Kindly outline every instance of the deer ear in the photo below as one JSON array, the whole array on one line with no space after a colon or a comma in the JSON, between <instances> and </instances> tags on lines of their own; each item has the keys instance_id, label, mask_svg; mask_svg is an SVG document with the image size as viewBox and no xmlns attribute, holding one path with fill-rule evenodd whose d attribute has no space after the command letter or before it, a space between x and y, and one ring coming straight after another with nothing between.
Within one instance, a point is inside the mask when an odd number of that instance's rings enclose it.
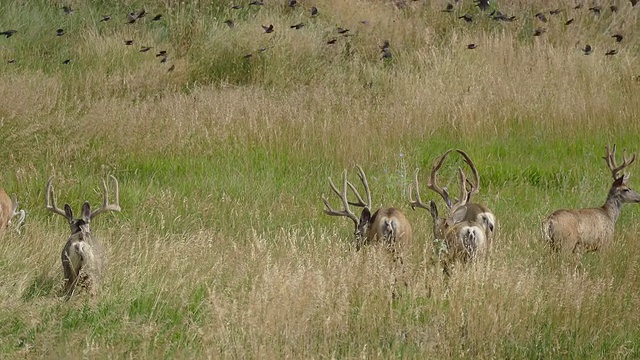
<instances>
[{"instance_id":1,"label":"deer ear","mask_svg":"<svg viewBox=\"0 0 640 360\"><path fill-rule=\"evenodd\" d=\"M82 218L84 222L88 224L90 221L91 217L91 213L90 204L87 202L85 202L82 206Z\"/></svg>"},{"instance_id":2,"label":"deer ear","mask_svg":"<svg viewBox=\"0 0 640 360\"><path fill-rule=\"evenodd\" d=\"M438 211L436 203L432 200L430 200L429 205L430 203L430 208L429 210L434 220L437 220L438 218Z\"/></svg>"},{"instance_id":3,"label":"deer ear","mask_svg":"<svg viewBox=\"0 0 640 360\"><path fill-rule=\"evenodd\" d=\"M65 204L64 209L67 220L71 223L73 220L73 213L71 208L69 204Z\"/></svg>"},{"instance_id":4,"label":"deer ear","mask_svg":"<svg viewBox=\"0 0 640 360\"><path fill-rule=\"evenodd\" d=\"M618 178L614 181L613 186L621 186L626 184L628 180L629 176L629 174L624 174L624 175Z\"/></svg>"},{"instance_id":5,"label":"deer ear","mask_svg":"<svg viewBox=\"0 0 640 360\"><path fill-rule=\"evenodd\" d=\"M450 220L455 224L463 221L466 215L467 210L467 206L461 206L453 212L450 216Z\"/></svg>"},{"instance_id":6,"label":"deer ear","mask_svg":"<svg viewBox=\"0 0 640 360\"><path fill-rule=\"evenodd\" d=\"M361 214L360 220L360 224L365 224L369 222L371 218L371 214L369 209L366 207L365 206Z\"/></svg>"}]
</instances>

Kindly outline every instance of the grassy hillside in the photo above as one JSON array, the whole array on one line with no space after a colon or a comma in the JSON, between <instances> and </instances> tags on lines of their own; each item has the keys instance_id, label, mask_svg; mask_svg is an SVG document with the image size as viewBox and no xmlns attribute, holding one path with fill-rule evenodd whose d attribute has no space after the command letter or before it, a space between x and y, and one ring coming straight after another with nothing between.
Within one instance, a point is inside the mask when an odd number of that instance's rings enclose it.
<instances>
[{"instance_id":1,"label":"grassy hillside","mask_svg":"<svg viewBox=\"0 0 640 360\"><path fill-rule=\"evenodd\" d=\"M596 11L566 3L553 15L557 2L502 1L484 13L468 1L457 2L450 14L439 1L389 1L299 0L293 8L284 0L265 0L265 5L249 5L249 1L180 2L168 1L3 1L0 5L0 31L17 30L0 40L0 187L17 194L28 215L20 234L11 227L0 240L0 352L3 358L506 358L640 358L640 274L639 207L628 204L621 213L613 246L576 261L568 256L552 256L541 242L540 221L556 208L601 206L612 180L603 159L607 142L637 153L640 149L640 40L640 10L626 1ZM417 167L424 183L433 159L450 147L467 150L480 171L482 189L477 198L495 211L500 229L489 261L460 269L446 280L433 255L431 218L426 211L409 209L405 193ZM413 225L414 238L400 282L384 251L373 246L357 252L350 246L353 229L350 220L323 215L321 195L332 195L326 178L338 179L345 168L354 181L356 163L366 170L375 206L398 206ZM100 179L111 174L119 178L122 213L99 216L91 227L106 249L109 264L97 297L82 292L64 302L60 254L69 232L64 220L44 209L45 182L53 174L58 204L69 203L76 212L85 199L97 207L102 199ZM454 190L460 157L452 157L441 172L442 182ZM494 20L492 10L516 17L514 21ZM391 58L383 58L381 46L388 39ZM640 183L634 163L629 183ZM424 187L423 199L435 198ZM470 24L458 17L472 15ZM534 15L543 11L546 23ZM273 33L262 30L272 23ZM594 51L585 56L587 43Z\"/></svg>"}]
</instances>

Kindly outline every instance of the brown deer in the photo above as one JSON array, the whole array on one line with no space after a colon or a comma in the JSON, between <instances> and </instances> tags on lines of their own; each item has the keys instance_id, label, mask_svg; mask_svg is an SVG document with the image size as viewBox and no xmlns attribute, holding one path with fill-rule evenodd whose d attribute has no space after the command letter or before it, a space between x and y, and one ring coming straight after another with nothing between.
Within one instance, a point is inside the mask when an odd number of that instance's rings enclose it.
<instances>
[{"instance_id":1,"label":"brown deer","mask_svg":"<svg viewBox=\"0 0 640 360\"><path fill-rule=\"evenodd\" d=\"M429 210L433 219L433 225L434 237L437 245L443 245L444 249L437 249L446 253L443 259L445 270L448 274L449 264L456 260L467 261L476 259L479 255L487 252L495 229L495 217L489 208L484 205L470 202L472 195L479 193L479 175L475 166L467 154L461 150L457 150L463 157L465 162L470 166L475 179L475 183L468 181L462 169L457 169L460 183L460 196L456 203L453 202L446 188L441 188L437 183L437 172L442 166L447 156L453 150L449 149L441 156L436 158L432 166L428 188L440 195L449 209L448 214L444 217L439 216L436 203L431 199L428 206L422 202L419 191L419 184L418 177L419 169L416 170L413 186L409 188L409 202L413 210L417 207ZM413 188L415 188L415 200L413 196ZM467 189L467 185L471 185L471 189Z\"/></svg>"},{"instance_id":2,"label":"brown deer","mask_svg":"<svg viewBox=\"0 0 640 360\"><path fill-rule=\"evenodd\" d=\"M621 174L622 171L634 162L637 157L634 153L630 159L627 159L626 150L623 150L623 163L618 166L615 159L616 145L614 144L612 152L606 144L606 155L604 159L614 179L605 202L603 206L596 208L576 209L568 210L564 209L555 211L543 221L543 233L546 241L554 251L563 251L578 254L585 252L594 251L612 242L614 234L614 227L624 203L640 203L640 194L628 187L628 174Z\"/></svg>"},{"instance_id":3,"label":"brown deer","mask_svg":"<svg viewBox=\"0 0 640 360\"><path fill-rule=\"evenodd\" d=\"M119 212L121 209L119 205L119 188L118 181L114 176L110 176L114 184L115 190L115 202L109 205L106 181L102 178L103 204L99 209L91 211L90 205L87 201L82 205L80 218L74 218L70 204L64 204L64 210L59 209L55 202L55 195L52 183L54 177L52 175L47 182L45 193L46 209L67 219L71 234L64 247L61 256L65 284L64 291L67 299L72 296L77 285L84 287L89 291L91 295L95 295L97 287L105 260L101 245L91 233L90 221L98 215L108 211Z\"/></svg>"},{"instance_id":4,"label":"brown deer","mask_svg":"<svg viewBox=\"0 0 640 360\"><path fill-rule=\"evenodd\" d=\"M361 167L357 166L358 174L364 186L367 201L365 202L353 184L347 180L347 171L343 171L343 182L342 191L339 191L331 179L329 177L329 184L334 193L341 199L344 209L339 211L332 208L328 200L323 195L322 197L325 207L324 213L333 216L342 216L350 218L354 223L355 227L354 236L354 242L358 251L363 244L369 244L381 242L388 248L394 251L396 246L408 246L412 239L412 229L409 222L403 213L399 209L392 207L378 209L375 213L371 214L371 196L365 173ZM359 219L350 209L349 205L351 205L364 208ZM347 197L347 188L350 188L356 197L357 201L353 202L349 201Z\"/></svg>"},{"instance_id":5,"label":"brown deer","mask_svg":"<svg viewBox=\"0 0 640 360\"><path fill-rule=\"evenodd\" d=\"M15 193L11 198L4 189L0 189L0 232L7 228L11 223L13 217L20 216L16 224L18 227L23 224L26 215L24 210L18 210L19 206Z\"/></svg>"}]
</instances>

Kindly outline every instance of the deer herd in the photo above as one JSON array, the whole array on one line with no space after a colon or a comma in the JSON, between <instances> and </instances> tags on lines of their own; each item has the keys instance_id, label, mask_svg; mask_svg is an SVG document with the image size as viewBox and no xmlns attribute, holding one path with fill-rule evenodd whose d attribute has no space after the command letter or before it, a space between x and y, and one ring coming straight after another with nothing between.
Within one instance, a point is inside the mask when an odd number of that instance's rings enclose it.
<instances>
[{"instance_id":1,"label":"deer herd","mask_svg":"<svg viewBox=\"0 0 640 360\"><path fill-rule=\"evenodd\" d=\"M459 167L457 173L459 190L458 197L452 197L447 188L438 185L437 176L445 161L454 150L450 149L434 160L426 187L443 199L447 211L440 213L434 200L424 203L420 195L419 178L419 168L415 172L413 182L408 189L408 204L412 209L419 208L428 210L433 220L433 239L444 273L450 275L455 263L473 263L488 256L497 227L495 215L486 205L472 201L472 197L480 192L480 178L477 168L467 153L461 150L456 150L471 171L472 179L468 179L464 171ZM640 195L628 186L628 175L622 172L637 159L634 153L629 159L624 149L621 164L617 165L615 144L612 149L607 145L604 159L614 179L604 205L597 208L557 210L544 219L542 226L544 240L553 251L577 254L597 250L612 242L614 234L614 228L623 204L640 202ZM110 204L106 180L102 179L103 202L101 207L92 211L88 201L82 205L79 219L74 217L71 205L65 204L62 210L56 204L52 175L46 183L45 192L45 209L65 218L70 228L70 234L62 250L61 257L64 281L64 293L67 299L72 296L78 286L86 288L91 295L95 294L106 260L101 245L90 229L90 221L100 214L107 212L120 212L118 181L114 176L110 176L114 189L114 202ZM364 189L364 198L353 184L348 179L346 169L342 174L342 182L340 190L329 177L329 186L339 199L343 208L337 211L323 195L324 211L327 215L349 217L354 223L354 243L356 251L367 245L380 244L402 263L403 250L410 246L413 236L411 224L400 209L393 207L380 208L372 213L372 197L364 170L356 164L357 173ZM16 195L9 197L4 189L0 189L0 232L4 232L9 226L20 228L25 219L25 210L20 210ZM363 208L360 217L356 216L349 206ZM348 192L352 193L356 200L349 200ZM14 225L12 219L18 217Z\"/></svg>"},{"instance_id":2,"label":"deer herd","mask_svg":"<svg viewBox=\"0 0 640 360\"><path fill-rule=\"evenodd\" d=\"M413 183L408 190L408 203L412 209L421 208L429 211L433 220L433 239L445 274L450 274L454 263L472 263L487 256L496 230L496 216L486 205L472 201L472 196L478 194L480 189L480 179L478 171L468 154L461 150L456 150L470 169L474 179L469 180L463 170L459 167L457 172L459 191L458 198L452 198L446 187L439 186L437 180L438 173L446 159L453 150L450 149L434 160L427 187L442 198L447 209L446 214L440 214L435 201L430 199L428 206L422 201L419 188L419 169L416 170ZM636 160L635 154L628 158L625 149L619 166L615 160L616 146L612 149L607 145L605 159L614 179L604 206L598 208L557 210L544 219L542 227L545 241L553 251L577 254L597 250L613 241L614 227L623 203L640 203L640 195L628 186L628 175L621 172ZM411 226L404 214L399 209L392 207L379 209L371 216L371 196L365 174L361 167L357 166L358 174L364 186L367 199L365 203L355 186L347 180L346 169L343 173L342 191L338 190L330 177L329 186L342 202L344 210L335 210L324 196L325 213L334 216L345 216L351 218L355 225L354 240L357 251L364 243L381 243L396 253L412 241L412 231ZM348 205L364 208L360 217L356 217ZM351 201L346 197L349 189L353 192L357 201Z\"/></svg>"}]
</instances>

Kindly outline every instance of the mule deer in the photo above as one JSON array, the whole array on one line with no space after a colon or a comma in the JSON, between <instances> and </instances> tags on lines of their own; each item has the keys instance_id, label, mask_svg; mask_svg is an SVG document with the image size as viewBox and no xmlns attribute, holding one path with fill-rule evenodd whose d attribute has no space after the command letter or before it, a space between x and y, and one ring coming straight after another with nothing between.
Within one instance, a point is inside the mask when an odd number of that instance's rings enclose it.
<instances>
[{"instance_id":1,"label":"mule deer","mask_svg":"<svg viewBox=\"0 0 640 360\"><path fill-rule=\"evenodd\" d=\"M458 169L458 174L460 185L460 195L455 204L449 194L447 188L441 188L437 183L437 172L442 166L447 156L453 150L449 149L441 156L435 159L427 187L441 196L449 210L448 214L444 217L439 216L436 203L431 199L428 207L420 198L418 175L419 169L415 171L414 184L409 189L409 202L413 210L417 207L429 210L433 220L434 240L438 243L443 243L446 247L446 255L443 260L445 267L445 272L448 272L448 264L456 260L468 261L476 259L479 254L487 253L495 227L495 217L489 208L481 204L470 202L472 195L479 193L479 176L475 166L467 154L461 150L457 150L463 157L465 162L469 165L474 175L475 183L468 181L462 169ZM415 188L415 200L413 196L413 188ZM468 184L471 188L467 189Z\"/></svg>"},{"instance_id":2,"label":"mule deer","mask_svg":"<svg viewBox=\"0 0 640 360\"><path fill-rule=\"evenodd\" d=\"M354 236L354 242L358 251L362 244L367 244L381 242L390 249L394 250L396 246L406 246L412 241L412 229L409 222L403 213L399 209L392 207L378 209L375 213L371 214L371 196L365 173L361 167L357 166L358 174L364 186L367 201L365 202L353 184L347 180L347 171L343 171L343 182L342 191L339 191L331 179L329 177L329 184L334 193L341 199L344 209L339 211L332 208L328 200L323 195L322 197L325 207L324 213L333 216L342 216L350 218L354 223L355 227ZM349 205L351 205L364 208L359 219L350 209ZM349 201L347 197L347 188L350 188L356 197L357 201L353 202Z\"/></svg>"},{"instance_id":3,"label":"mule deer","mask_svg":"<svg viewBox=\"0 0 640 360\"><path fill-rule=\"evenodd\" d=\"M606 145L606 155L604 159L614 179L605 202L603 206L596 208L576 209L568 210L564 209L555 211L543 221L543 233L546 241L554 251L563 251L575 253L594 251L608 244L613 240L615 223L619 216L623 203L640 203L640 194L628 187L628 174L621 174L622 171L634 162L637 157L634 153L630 159L627 159L626 150L623 150L622 164L618 166L615 159L616 145L614 144L613 151Z\"/></svg>"},{"instance_id":4,"label":"mule deer","mask_svg":"<svg viewBox=\"0 0 640 360\"><path fill-rule=\"evenodd\" d=\"M119 188L118 181L114 176L110 176L114 184L115 189L114 204L109 204L106 180L102 179L103 199L103 206L91 212L90 204L86 202L82 205L80 218L74 218L72 210L69 204L64 204L64 211L56 206L54 189L52 183L54 177L52 175L47 182L45 193L46 209L54 213L62 216L67 220L71 233L63 249L61 256L64 278L64 291L67 298L71 297L77 285L84 287L89 291L91 295L95 295L97 287L105 260L101 245L91 233L90 221L98 215L108 211L119 212L121 209L119 205Z\"/></svg>"},{"instance_id":5,"label":"mule deer","mask_svg":"<svg viewBox=\"0 0 640 360\"><path fill-rule=\"evenodd\" d=\"M19 204L17 200L17 196L14 194L10 198L4 189L0 189L0 231L1 231L8 227L11 223L13 217L19 216L17 223L18 227L23 224L26 215L24 210L18 210Z\"/></svg>"}]
</instances>

